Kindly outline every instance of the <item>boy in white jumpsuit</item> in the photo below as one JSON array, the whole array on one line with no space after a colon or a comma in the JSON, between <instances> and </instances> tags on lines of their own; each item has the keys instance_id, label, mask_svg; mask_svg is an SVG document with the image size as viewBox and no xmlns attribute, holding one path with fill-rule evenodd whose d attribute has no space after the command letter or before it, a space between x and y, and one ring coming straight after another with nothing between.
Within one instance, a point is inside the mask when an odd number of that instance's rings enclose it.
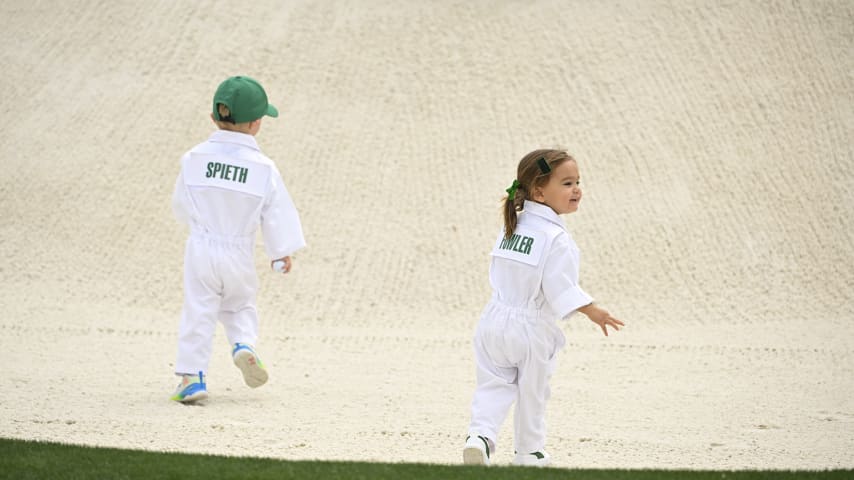
<instances>
[{"instance_id":1,"label":"boy in white jumpsuit","mask_svg":"<svg viewBox=\"0 0 854 480\"><path fill-rule=\"evenodd\" d=\"M623 323L592 303L592 298L579 287L579 250L558 215L576 212L582 196L577 165L573 158L562 150L536 150L523 157L518 167L517 178L509 189L504 208L505 227L499 235L492 251L489 277L493 293L481 316L474 338L477 384L472 403L472 415L463 455L465 464L488 464L495 447L499 430L511 406L515 401L514 426L515 464L545 466L551 462L544 448L546 436L545 411L550 394L549 379L555 368L557 352L565 345L565 338L556 321L581 310L607 334L606 325L619 329Z\"/></svg>"},{"instance_id":2,"label":"boy in white jumpsuit","mask_svg":"<svg viewBox=\"0 0 854 480\"><path fill-rule=\"evenodd\" d=\"M255 139L264 116L278 117L278 110L269 104L263 87L251 77L229 77L220 84L214 96L211 118L220 129L183 156L172 199L173 210L178 220L189 225L190 232L185 251L184 268L184 302L179 330L178 351L175 371L182 379L171 399L185 403L207 399L206 376L217 321L221 321L232 348L233 361L240 369L247 385L253 388L263 385L268 379L267 371L254 349L258 334L258 317L256 307L258 284L254 263L254 250L256 231L260 224L266 252L276 270L286 273L291 269L291 255L305 244L298 213L274 163L260 151Z\"/></svg>"}]
</instances>

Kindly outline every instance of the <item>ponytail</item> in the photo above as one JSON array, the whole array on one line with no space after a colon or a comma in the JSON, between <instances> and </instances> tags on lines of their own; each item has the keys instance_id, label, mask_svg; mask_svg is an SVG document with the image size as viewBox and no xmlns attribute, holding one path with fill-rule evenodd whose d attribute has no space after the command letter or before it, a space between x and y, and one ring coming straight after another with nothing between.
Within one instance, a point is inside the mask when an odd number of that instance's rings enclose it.
<instances>
[{"instance_id":1,"label":"ponytail","mask_svg":"<svg viewBox=\"0 0 854 480\"><path fill-rule=\"evenodd\" d=\"M524 187L520 184L518 180L514 180L513 184L507 190L508 196L504 198L503 212L504 228L505 238L509 238L515 230L518 221L517 212L521 210L526 196Z\"/></svg>"}]
</instances>

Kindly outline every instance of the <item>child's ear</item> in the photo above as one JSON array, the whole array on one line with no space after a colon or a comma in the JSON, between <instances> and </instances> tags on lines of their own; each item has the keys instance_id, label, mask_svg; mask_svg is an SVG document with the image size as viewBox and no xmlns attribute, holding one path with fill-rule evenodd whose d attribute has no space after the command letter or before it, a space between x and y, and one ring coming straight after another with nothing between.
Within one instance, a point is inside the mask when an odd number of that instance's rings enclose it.
<instances>
[{"instance_id":1,"label":"child's ear","mask_svg":"<svg viewBox=\"0 0 854 480\"><path fill-rule=\"evenodd\" d=\"M543 191L544 190L540 187L534 187L534 190L532 195L533 197L532 199L538 202L543 202L545 199Z\"/></svg>"}]
</instances>

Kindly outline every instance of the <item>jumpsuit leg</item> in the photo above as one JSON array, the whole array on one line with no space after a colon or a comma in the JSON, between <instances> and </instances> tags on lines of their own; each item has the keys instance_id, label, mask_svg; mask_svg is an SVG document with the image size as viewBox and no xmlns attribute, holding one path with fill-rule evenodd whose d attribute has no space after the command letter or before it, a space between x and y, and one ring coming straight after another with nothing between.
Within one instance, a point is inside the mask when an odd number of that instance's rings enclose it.
<instances>
[{"instance_id":1,"label":"jumpsuit leg","mask_svg":"<svg viewBox=\"0 0 854 480\"><path fill-rule=\"evenodd\" d=\"M258 318L256 302L259 283L254 263L253 253L251 245L245 246L230 246L224 254L224 260L221 265L223 282L224 282L223 297L218 316L223 325L229 344L241 343L255 346L258 338Z\"/></svg>"},{"instance_id":2,"label":"jumpsuit leg","mask_svg":"<svg viewBox=\"0 0 854 480\"><path fill-rule=\"evenodd\" d=\"M176 374L197 374L201 371L207 373L212 348L212 344L221 300L220 295L222 287L215 278L210 249L214 248L207 240L190 237L185 250L184 271L184 302L181 321L179 327L177 358L175 368Z\"/></svg>"},{"instance_id":3,"label":"jumpsuit leg","mask_svg":"<svg viewBox=\"0 0 854 480\"><path fill-rule=\"evenodd\" d=\"M528 325L526 329L530 339L528 352L524 359L519 362L519 396L514 414L514 448L519 453L530 453L544 450L547 430L545 421L546 407L551 394L549 382L556 366L556 354L559 347L563 342L563 334L556 327L544 329L540 326Z\"/></svg>"},{"instance_id":4,"label":"jumpsuit leg","mask_svg":"<svg viewBox=\"0 0 854 480\"><path fill-rule=\"evenodd\" d=\"M517 387L516 382L517 372L515 367L502 367L495 365L481 342L476 342L475 349L477 384L473 397L471 409L472 413L469 434L484 436L496 444L500 428L517 396Z\"/></svg>"},{"instance_id":5,"label":"jumpsuit leg","mask_svg":"<svg viewBox=\"0 0 854 480\"><path fill-rule=\"evenodd\" d=\"M518 375L518 359L522 357L527 349L527 337L519 321L489 307L480 322L475 337L474 346L477 371L477 383L472 404L472 417L468 434L486 436L496 445L500 428L519 394Z\"/></svg>"}]
</instances>

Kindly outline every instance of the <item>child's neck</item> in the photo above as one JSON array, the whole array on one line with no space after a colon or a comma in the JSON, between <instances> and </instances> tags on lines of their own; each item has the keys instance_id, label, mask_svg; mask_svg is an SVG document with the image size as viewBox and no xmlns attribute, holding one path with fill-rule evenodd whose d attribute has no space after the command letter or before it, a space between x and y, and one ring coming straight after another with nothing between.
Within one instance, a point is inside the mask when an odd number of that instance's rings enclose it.
<instances>
[{"instance_id":1,"label":"child's neck","mask_svg":"<svg viewBox=\"0 0 854 480\"><path fill-rule=\"evenodd\" d=\"M218 127L223 130L250 135L255 135L252 131L249 123L239 124L232 124L225 122L218 122Z\"/></svg>"}]
</instances>

